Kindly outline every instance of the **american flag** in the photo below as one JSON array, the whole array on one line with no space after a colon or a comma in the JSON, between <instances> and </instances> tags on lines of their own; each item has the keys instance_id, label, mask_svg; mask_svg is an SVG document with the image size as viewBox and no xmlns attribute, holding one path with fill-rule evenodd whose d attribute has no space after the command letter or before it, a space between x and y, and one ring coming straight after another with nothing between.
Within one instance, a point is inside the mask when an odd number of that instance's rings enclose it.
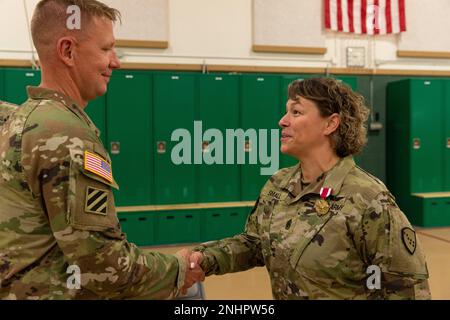
<instances>
[{"instance_id":1,"label":"american flag","mask_svg":"<svg viewBox=\"0 0 450 320\"><path fill-rule=\"evenodd\" d=\"M85 169L105 179L110 182L112 182L113 181L111 168L110 166L104 159L97 155L88 151L85 151L84 166Z\"/></svg>"},{"instance_id":2,"label":"american flag","mask_svg":"<svg viewBox=\"0 0 450 320\"><path fill-rule=\"evenodd\" d=\"M325 28L330 30L350 33L374 35L381 34L393 34L406 31L405 0L324 0Z\"/></svg>"}]
</instances>

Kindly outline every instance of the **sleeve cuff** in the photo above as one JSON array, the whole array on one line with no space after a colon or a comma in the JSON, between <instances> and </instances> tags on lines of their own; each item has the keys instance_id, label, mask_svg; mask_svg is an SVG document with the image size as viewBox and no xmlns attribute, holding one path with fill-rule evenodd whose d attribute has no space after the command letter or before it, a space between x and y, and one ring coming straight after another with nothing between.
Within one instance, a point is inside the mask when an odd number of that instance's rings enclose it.
<instances>
[{"instance_id":1,"label":"sleeve cuff","mask_svg":"<svg viewBox=\"0 0 450 320\"><path fill-rule=\"evenodd\" d=\"M177 284L177 288L179 291L183 287L185 282L186 268L186 264L185 259L181 256L177 254L175 254L176 259L177 257L178 263L178 271Z\"/></svg>"}]
</instances>

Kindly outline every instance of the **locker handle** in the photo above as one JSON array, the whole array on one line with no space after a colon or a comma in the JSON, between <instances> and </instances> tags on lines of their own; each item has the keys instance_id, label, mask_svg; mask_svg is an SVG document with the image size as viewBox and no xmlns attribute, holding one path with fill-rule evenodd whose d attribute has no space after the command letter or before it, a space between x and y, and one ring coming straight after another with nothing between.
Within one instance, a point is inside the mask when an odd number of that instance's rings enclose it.
<instances>
[{"instance_id":1,"label":"locker handle","mask_svg":"<svg viewBox=\"0 0 450 320\"><path fill-rule=\"evenodd\" d=\"M239 214L237 212L233 212L229 215L232 216L236 216Z\"/></svg>"},{"instance_id":2,"label":"locker handle","mask_svg":"<svg viewBox=\"0 0 450 320\"><path fill-rule=\"evenodd\" d=\"M147 219L147 217L139 217L138 220L141 221L146 221Z\"/></svg>"},{"instance_id":3,"label":"locker handle","mask_svg":"<svg viewBox=\"0 0 450 320\"><path fill-rule=\"evenodd\" d=\"M173 216L166 216L166 219L171 220L171 219L175 219L175 216L171 215Z\"/></svg>"},{"instance_id":4,"label":"locker handle","mask_svg":"<svg viewBox=\"0 0 450 320\"><path fill-rule=\"evenodd\" d=\"M218 213L216 213L211 215L214 217L220 217L220 214Z\"/></svg>"},{"instance_id":5,"label":"locker handle","mask_svg":"<svg viewBox=\"0 0 450 320\"><path fill-rule=\"evenodd\" d=\"M186 215L185 217L190 219L193 218L193 215Z\"/></svg>"},{"instance_id":6,"label":"locker handle","mask_svg":"<svg viewBox=\"0 0 450 320\"><path fill-rule=\"evenodd\" d=\"M261 77L258 77L257 80L258 82L262 82L266 80L265 79Z\"/></svg>"},{"instance_id":7,"label":"locker handle","mask_svg":"<svg viewBox=\"0 0 450 320\"><path fill-rule=\"evenodd\" d=\"M132 75L125 75L125 78L128 79L134 79L134 76Z\"/></svg>"},{"instance_id":8,"label":"locker handle","mask_svg":"<svg viewBox=\"0 0 450 320\"><path fill-rule=\"evenodd\" d=\"M435 202L431 202L431 205L437 205L439 203Z\"/></svg>"},{"instance_id":9,"label":"locker handle","mask_svg":"<svg viewBox=\"0 0 450 320\"><path fill-rule=\"evenodd\" d=\"M223 80L222 77L215 77L216 82L217 81L219 81Z\"/></svg>"},{"instance_id":10,"label":"locker handle","mask_svg":"<svg viewBox=\"0 0 450 320\"><path fill-rule=\"evenodd\" d=\"M126 222L127 220L127 218L119 218L119 221L122 222Z\"/></svg>"},{"instance_id":11,"label":"locker handle","mask_svg":"<svg viewBox=\"0 0 450 320\"><path fill-rule=\"evenodd\" d=\"M33 73L26 73L25 76L28 77L33 77L36 75Z\"/></svg>"}]
</instances>

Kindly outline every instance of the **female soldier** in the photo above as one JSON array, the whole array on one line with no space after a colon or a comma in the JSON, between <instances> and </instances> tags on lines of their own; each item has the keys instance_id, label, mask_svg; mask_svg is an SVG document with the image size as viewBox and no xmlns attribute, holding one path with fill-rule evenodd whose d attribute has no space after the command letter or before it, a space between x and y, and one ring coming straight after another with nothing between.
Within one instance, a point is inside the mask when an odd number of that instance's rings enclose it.
<instances>
[{"instance_id":1,"label":"female soldier","mask_svg":"<svg viewBox=\"0 0 450 320\"><path fill-rule=\"evenodd\" d=\"M267 181L249 218L244 232L231 238L206 243L194 249L192 259L200 261L206 275L243 271L253 267L265 265L270 275L274 299L429 299L428 273L424 256L413 229L406 217L396 204L394 198L381 181L355 165L352 156L360 151L366 142L366 129L364 124L369 114L362 97L347 86L331 78L316 78L290 83L285 114L278 124L282 127L281 151L298 159L299 165L278 171Z\"/></svg>"}]
</instances>

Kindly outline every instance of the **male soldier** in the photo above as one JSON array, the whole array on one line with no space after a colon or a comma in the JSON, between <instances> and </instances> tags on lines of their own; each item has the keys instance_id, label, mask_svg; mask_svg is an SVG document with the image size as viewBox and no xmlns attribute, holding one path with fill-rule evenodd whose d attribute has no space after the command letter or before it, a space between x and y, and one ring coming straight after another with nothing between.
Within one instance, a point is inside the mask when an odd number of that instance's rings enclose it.
<instances>
[{"instance_id":1,"label":"male soldier","mask_svg":"<svg viewBox=\"0 0 450 320\"><path fill-rule=\"evenodd\" d=\"M186 250L174 255L144 252L127 241L120 228L114 204L112 188L118 188L111 171L111 161L99 138L99 132L83 110L89 101L105 93L112 71L121 66L114 50L113 23L120 15L118 11L95 0L43 0L38 3L33 16L31 30L42 68L42 81L39 87L27 87L29 98L4 124L0 136L0 299L118 299L135 297L161 299L175 296L201 278L198 266L187 267L189 262ZM79 6L81 13L81 28L72 30L66 27L68 8L72 5Z\"/></svg>"},{"instance_id":2,"label":"male soldier","mask_svg":"<svg viewBox=\"0 0 450 320\"><path fill-rule=\"evenodd\" d=\"M0 129L2 126L6 121L12 113L12 112L16 110L18 106L14 104L9 103L4 101L0 101Z\"/></svg>"}]
</instances>

